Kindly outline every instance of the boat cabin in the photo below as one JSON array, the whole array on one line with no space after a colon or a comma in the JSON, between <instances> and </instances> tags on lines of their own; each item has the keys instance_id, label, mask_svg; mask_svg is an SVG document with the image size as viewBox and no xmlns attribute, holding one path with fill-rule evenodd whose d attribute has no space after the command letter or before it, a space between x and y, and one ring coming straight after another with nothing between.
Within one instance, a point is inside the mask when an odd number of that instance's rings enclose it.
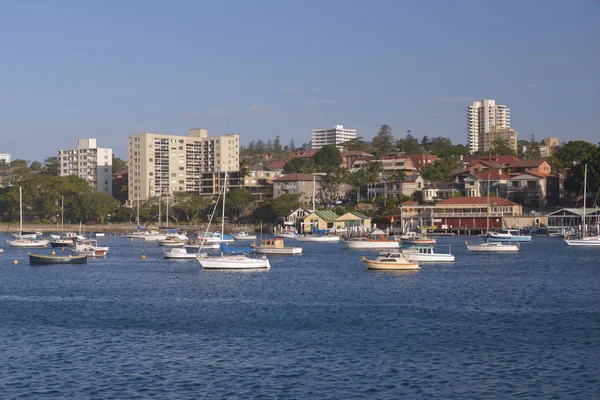
<instances>
[{"instance_id":1,"label":"boat cabin","mask_svg":"<svg viewBox=\"0 0 600 400\"><path fill-rule=\"evenodd\" d=\"M272 239L268 239L262 240L261 245L260 247L267 248L284 248L284 240L281 238L274 238Z\"/></svg>"}]
</instances>

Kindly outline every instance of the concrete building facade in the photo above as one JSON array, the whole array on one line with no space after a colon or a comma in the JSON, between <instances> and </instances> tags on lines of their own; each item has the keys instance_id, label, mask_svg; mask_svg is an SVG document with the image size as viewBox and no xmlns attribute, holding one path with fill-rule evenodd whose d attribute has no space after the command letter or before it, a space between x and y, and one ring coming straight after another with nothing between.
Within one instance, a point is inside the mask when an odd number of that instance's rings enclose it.
<instances>
[{"instance_id":1,"label":"concrete building facade","mask_svg":"<svg viewBox=\"0 0 600 400\"><path fill-rule=\"evenodd\" d=\"M190 193L211 196L217 194L223 185L226 171L228 178L228 188L231 189L242 186L243 181L239 176L239 134L229 134L222 136L209 137L206 129L189 129L189 136L179 136L166 134L146 133L135 134L128 138L129 146L128 161L129 159L128 203L131 204L138 199L144 201L154 197L170 197L175 193Z\"/></svg>"},{"instance_id":2,"label":"concrete building facade","mask_svg":"<svg viewBox=\"0 0 600 400\"><path fill-rule=\"evenodd\" d=\"M518 148L518 134L516 130L512 128L508 128L493 126L487 131L482 133L479 138L479 150L486 152L492 150L494 141L498 139L505 141L509 143L512 150L516 153Z\"/></svg>"},{"instance_id":3,"label":"concrete building facade","mask_svg":"<svg viewBox=\"0 0 600 400\"><path fill-rule=\"evenodd\" d=\"M342 144L357 137L357 133L356 130L350 129L345 129L343 125L334 125L333 128L312 130L312 150L318 150L327 145L336 145L341 152L343 149Z\"/></svg>"},{"instance_id":4,"label":"concrete building facade","mask_svg":"<svg viewBox=\"0 0 600 400\"><path fill-rule=\"evenodd\" d=\"M62 176L76 175L88 181L92 187L101 192L112 195L112 149L108 148L98 148L96 139L91 138L85 139L78 139L76 148L67 150L59 150L58 154L59 164L59 175Z\"/></svg>"},{"instance_id":5,"label":"concrete building facade","mask_svg":"<svg viewBox=\"0 0 600 400\"><path fill-rule=\"evenodd\" d=\"M11 154L0 154L0 161L5 161L6 164L9 164L11 161Z\"/></svg>"},{"instance_id":6,"label":"concrete building facade","mask_svg":"<svg viewBox=\"0 0 600 400\"><path fill-rule=\"evenodd\" d=\"M510 109L504 105L497 105L495 100L486 99L481 101L476 101L467 107L467 141L470 153L473 153L482 150L479 145L481 141L481 135L486 132L490 132L490 129L495 126L499 128L510 128Z\"/></svg>"}]
</instances>

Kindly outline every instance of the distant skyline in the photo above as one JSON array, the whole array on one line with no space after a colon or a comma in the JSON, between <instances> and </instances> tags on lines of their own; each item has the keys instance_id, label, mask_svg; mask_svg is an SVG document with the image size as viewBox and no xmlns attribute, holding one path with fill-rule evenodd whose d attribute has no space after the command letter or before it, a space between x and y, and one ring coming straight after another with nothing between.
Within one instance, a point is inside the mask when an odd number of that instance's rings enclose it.
<instances>
[{"instance_id":1,"label":"distant skyline","mask_svg":"<svg viewBox=\"0 0 600 400\"><path fill-rule=\"evenodd\" d=\"M495 2L463 0L409 2L389 0L369 1L191 1L31 1L26 0L0 3L0 31L3 55L0 65L0 153L33 161L57 155L59 149L74 148L78 138L96 138L98 146L111 148L117 157L127 159L127 138L135 133L150 132L185 135L190 128L206 127L211 136L238 132L243 145L253 140L280 137L284 145L293 137L297 145L310 140L311 130L343 125L370 141L381 124L390 124L397 140L411 130L414 137L449 137L453 143L466 144L466 107L476 100L492 99L511 108L511 126L518 131L520 139L558 137L561 141L584 140L597 144L600 140L598 124L600 52L600 2L593 0L565 1Z\"/></svg>"}]
</instances>

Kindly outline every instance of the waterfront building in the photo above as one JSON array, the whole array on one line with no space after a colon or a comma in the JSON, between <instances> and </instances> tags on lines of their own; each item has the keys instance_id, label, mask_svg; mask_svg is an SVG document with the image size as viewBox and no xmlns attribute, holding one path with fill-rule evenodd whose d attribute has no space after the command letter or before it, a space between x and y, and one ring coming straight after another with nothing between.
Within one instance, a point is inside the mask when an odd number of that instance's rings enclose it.
<instances>
[{"instance_id":1,"label":"waterfront building","mask_svg":"<svg viewBox=\"0 0 600 400\"><path fill-rule=\"evenodd\" d=\"M533 171L528 171L512 176L508 181L508 198L518 202L531 209L538 209L557 206L559 201L559 177L551 174Z\"/></svg>"},{"instance_id":2,"label":"waterfront building","mask_svg":"<svg viewBox=\"0 0 600 400\"><path fill-rule=\"evenodd\" d=\"M128 203L131 204L138 199L143 201L155 197L169 197L176 193L190 193L209 196L217 194L223 185L226 171L228 178L227 186L230 190L241 187L243 182L239 175L239 134L229 134L222 136L208 136L207 129L190 129L188 137L167 134L145 133L135 134L128 138L129 146L128 162L129 161Z\"/></svg>"},{"instance_id":3,"label":"waterfront building","mask_svg":"<svg viewBox=\"0 0 600 400\"><path fill-rule=\"evenodd\" d=\"M97 147L97 141L93 138L79 139L78 138L76 148L65 150L59 150L58 154L59 164L59 176L66 176L75 175L87 180L93 188L101 192L111 195L113 191L112 180L112 149L108 148L101 148Z\"/></svg>"},{"instance_id":4,"label":"waterfront building","mask_svg":"<svg viewBox=\"0 0 600 400\"><path fill-rule=\"evenodd\" d=\"M487 132L490 132L492 127L503 128L510 128L510 109L504 105L497 105L495 100L488 99L480 101L476 101L467 107L467 142L470 153L481 151L480 144L482 141L482 135Z\"/></svg>"},{"instance_id":5,"label":"waterfront building","mask_svg":"<svg viewBox=\"0 0 600 400\"><path fill-rule=\"evenodd\" d=\"M342 144L357 137L357 133L356 130L350 129L345 129L343 125L334 125L333 128L327 129L320 129L312 130L312 150L318 150L327 145L336 145L341 152L343 148Z\"/></svg>"}]
</instances>

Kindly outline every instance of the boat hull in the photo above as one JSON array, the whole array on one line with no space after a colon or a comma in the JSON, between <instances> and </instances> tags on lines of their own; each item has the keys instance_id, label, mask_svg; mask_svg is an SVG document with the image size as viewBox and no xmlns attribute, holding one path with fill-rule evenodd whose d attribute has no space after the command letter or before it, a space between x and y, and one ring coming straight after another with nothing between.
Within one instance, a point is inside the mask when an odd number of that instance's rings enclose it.
<instances>
[{"instance_id":1,"label":"boat hull","mask_svg":"<svg viewBox=\"0 0 600 400\"><path fill-rule=\"evenodd\" d=\"M590 238L571 240L565 240L566 243L570 246L585 246L596 247L600 247L600 238L592 237Z\"/></svg>"},{"instance_id":2,"label":"boat hull","mask_svg":"<svg viewBox=\"0 0 600 400\"><path fill-rule=\"evenodd\" d=\"M521 236L503 237L499 237L489 236L488 235L487 240L491 242L528 242L532 241L531 236Z\"/></svg>"},{"instance_id":3,"label":"boat hull","mask_svg":"<svg viewBox=\"0 0 600 400\"><path fill-rule=\"evenodd\" d=\"M380 262L369 260L363 260L368 269L375 270L417 270L420 268L418 263L411 262L399 263Z\"/></svg>"},{"instance_id":4,"label":"boat hull","mask_svg":"<svg viewBox=\"0 0 600 400\"><path fill-rule=\"evenodd\" d=\"M436 243L436 239L426 238L428 239L402 239L402 243L407 244L434 244Z\"/></svg>"},{"instance_id":5,"label":"boat hull","mask_svg":"<svg viewBox=\"0 0 600 400\"><path fill-rule=\"evenodd\" d=\"M48 246L49 242L50 241L46 240L23 240L17 239L15 240L11 240L7 241L10 247L23 248L43 248Z\"/></svg>"},{"instance_id":6,"label":"boat hull","mask_svg":"<svg viewBox=\"0 0 600 400\"><path fill-rule=\"evenodd\" d=\"M44 265L67 264L87 264L87 256L83 255L79 256L49 256L29 253L29 261L31 265Z\"/></svg>"},{"instance_id":7,"label":"boat hull","mask_svg":"<svg viewBox=\"0 0 600 400\"><path fill-rule=\"evenodd\" d=\"M300 247L295 247L273 248L263 248L260 246L254 247L254 251L256 254L260 254L283 255L297 255L302 254L303 249Z\"/></svg>"},{"instance_id":8,"label":"boat hull","mask_svg":"<svg viewBox=\"0 0 600 400\"><path fill-rule=\"evenodd\" d=\"M520 247L516 244L512 245L491 245L495 242L487 242L489 243L475 244L467 244L466 246L469 251L474 252L518 252Z\"/></svg>"},{"instance_id":9,"label":"boat hull","mask_svg":"<svg viewBox=\"0 0 600 400\"><path fill-rule=\"evenodd\" d=\"M416 254L406 253L407 258L411 261L424 262L455 262L455 256L450 254Z\"/></svg>"},{"instance_id":10,"label":"boat hull","mask_svg":"<svg viewBox=\"0 0 600 400\"><path fill-rule=\"evenodd\" d=\"M175 248L174 248L169 251L164 252L164 258L167 259L196 259L198 255L197 253L190 253L185 250L187 249Z\"/></svg>"},{"instance_id":11,"label":"boat hull","mask_svg":"<svg viewBox=\"0 0 600 400\"><path fill-rule=\"evenodd\" d=\"M205 269L224 269L228 270L257 269L269 269L270 265L269 260L265 258L254 259L243 256L225 256L221 257L199 257L198 260L201 266Z\"/></svg>"},{"instance_id":12,"label":"boat hull","mask_svg":"<svg viewBox=\"0 0 600 400\"><path fill-rule=\"evenodd\" d=\"M304 242L315 242L328 243L332 243L339 242L340 238L337 236L302 236L300 235L295 238L297 241Z\"/></svg>"},{"instance_id":13,"label":"boat hull","mask_svg":"<svg viewBox=\"0 0 600 400\"><path fill-rule=\"evenodd\" d=\"M255 240L257 239L257 235L235 235L235 234L231 236L233 236L234 240Z\"/></svg>"},{"instance_id":14,"label":"boat hull","mask_svg":"<svg viewBox=\"0 0 600 400\"><path fill-rule=\"evenodd\" d=\"M77 256L84 255L91 257L105 257L107 254L107 250L101 249L96 249L92 250L71 250L72 253Z\"/></svg>"}]
</instances>

